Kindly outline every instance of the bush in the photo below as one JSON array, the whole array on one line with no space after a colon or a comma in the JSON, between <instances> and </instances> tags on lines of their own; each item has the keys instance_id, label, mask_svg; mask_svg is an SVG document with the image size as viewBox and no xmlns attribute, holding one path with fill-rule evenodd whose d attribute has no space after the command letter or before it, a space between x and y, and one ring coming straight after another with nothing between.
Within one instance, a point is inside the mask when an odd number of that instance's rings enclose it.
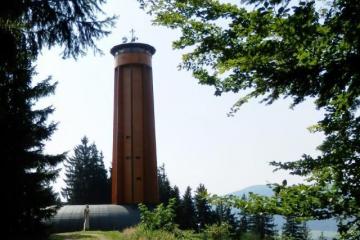
<instances>
[{"instance_id":1,"label":"bush","mask_svg":"<svg viewBox=\"0 0 360 240\"><path fill-rule=\"evenodd\" d=\"M141 226L146 230L158 230L173 231L176 227L174 220L175 215L174 206L176 202L176 200L171 198L167 206L164 206L164 204L160 204L152 211L149 210L148 207L143 204L140 203L139 206L141 221Z\"/></svg>"},{"instance_id":2,"label":"bush","mask_svg":"<svg viewBox=\"0 0 360 240\"><path fill-rule=\"evenodd\" d=\"M204 239L220 240L224 240L231 239L230 225L226 223L220 223L222 224L218 224L208 225L206 226L203 234L204 234Z\"/></svg>"}]
</instances>

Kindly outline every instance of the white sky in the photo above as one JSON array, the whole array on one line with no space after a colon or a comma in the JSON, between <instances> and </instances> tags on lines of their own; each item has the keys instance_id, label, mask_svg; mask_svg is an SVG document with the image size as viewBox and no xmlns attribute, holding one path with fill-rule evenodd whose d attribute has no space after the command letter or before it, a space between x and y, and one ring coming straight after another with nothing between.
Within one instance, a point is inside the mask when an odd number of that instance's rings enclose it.
<instances>
[{"instance_id":1,"label":"white sky","mask_svg":"<svg viewBox=\"0 0 360 240\"><path fill-rule=\"evenodd\" d=\"M153 57L153 70L155 105L155 112L158 165L164 163L171 183L178 185L182 193L188 185L194 189L202 182L212 194L223 194L233 192L252 185L279 182L286 178L289 183L299 182L299 178L291 177L285 172L273 172L273 168L267 164L271 161L286 161L299 159L303 153L316 154L315 148L323 139L322 135L308 133L307 128L322 118L322 114L309 102L302 103L293 110L289 109L290 101L281 99L269 107L254 101L249 102L233 117L226 116L234 102L238 99L239 95L228 94L215 98L213 87L199 85L189 72L178 71L177 66L181 60L181 51L172 51L171 42L179 35L175 30L152 26L150 17L143 12L135 0L109 0L104 7L105 12L110 15L115 14L120 16L115 28L110 36L98 42L98 47L104 51L105 56L94 56L91 51L77 61L70 59L62 60L59 48L43 52L37 63L38 79L43 79L50 74L59 83L55 95L40 101L40 106L52 104L57 110L50 119L59 122L58 129L47 145L47 152L54 153L68 151L72 155L72 149L79 144L82 137L86 134L104 153L106 166L110 168L112 151L113 95L113 57L109 52L112 46L120 44L123 36L128 36L130 30L134 28L140 42L151 44L158 50ZM54 189L59 190L64 184L60 178Z\"/></svg>"}]
</instances>

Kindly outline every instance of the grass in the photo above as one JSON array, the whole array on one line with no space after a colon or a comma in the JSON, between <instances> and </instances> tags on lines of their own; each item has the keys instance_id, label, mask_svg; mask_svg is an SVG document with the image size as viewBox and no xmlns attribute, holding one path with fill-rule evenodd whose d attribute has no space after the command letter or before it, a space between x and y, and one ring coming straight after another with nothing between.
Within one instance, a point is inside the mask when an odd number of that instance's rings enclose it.
<instances>
[{"instance_id":1,"label":"grass","mask_svg":"<svg viewBox=\"0 0 360 240\"><path fill-rule=\"evenodd\" d=\"M135 227L126 229L121 232L117 231L84 231L64 233L60 233L51 235L49 240L176 240L180 239L185 240L202 240L204 236L200 234L196 234L190 231L186 231L176 230L173 232L168 232L160 230L152 231L146 230L140 227ZM324 235L327 239L331 239L336 236L336 232L331 232L323 231ZM311 231L312 239L318 239L321 233L320 231ZM247 240L253 240L258 239L250 233L240 239Z\"/></svg>"},{"instance_id":2,"label":"grass","mask_svg":"<svg viewBox=\"0 0 360 240\"><path fill-rule=\"evenodd\" d=\"M156 240L175 240L179 239L194 240L199 240L201 239L199 235L195 234L190 231L184 231L168 232L160 230L152 231L145 230L140 227L135 227L137 228L132 228L126 229L121 232L117 231L87 231L64 233L60 233L51 235L49 240L149 240L147 239Z\"/></svg>"},{"instance_id":3,"label":"grass","mask_svg":"<svg viewBox=\"0 0 360 240\"><path fill-rule=\"evenodd\" d=\"M78 231L80 232L60 233L51 235L49 240L114 240L123 239L120 232L116 231Z\"/></svg>"}]
</instances>

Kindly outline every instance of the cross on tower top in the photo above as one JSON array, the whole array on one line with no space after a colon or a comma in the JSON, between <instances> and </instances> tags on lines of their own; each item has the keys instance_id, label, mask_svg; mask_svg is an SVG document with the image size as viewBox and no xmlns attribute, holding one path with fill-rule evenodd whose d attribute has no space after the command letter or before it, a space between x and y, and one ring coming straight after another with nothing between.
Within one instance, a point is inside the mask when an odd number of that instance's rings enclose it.
<instances>
[{"instance_id":1,"label":"cross on tower top","mask_svg":"<svg viewBox=\"0 0 360 240\"><path fill-rule=\"evenodd\" d=\"M130 41L128 42L134 43L137 39L138 41L138 37L135 36L135 31L136 30L132 29L130 31L131 36L130 37ZM127 43L129 39L127 38L129 37L124 37L122 38L123 42L123 43Z\"/></svg>"},{"instance_id":2,"label":"cross on tower top","mask_svg":"<svg viewBox=\"0 0 360 240\"><path fill-rule=\"evenodd\" d=\"M131 41L129 42L134 42L139 39L135 36L135 30L133 29L130 30L131 36Z\"/></svg>"}]
</instances>

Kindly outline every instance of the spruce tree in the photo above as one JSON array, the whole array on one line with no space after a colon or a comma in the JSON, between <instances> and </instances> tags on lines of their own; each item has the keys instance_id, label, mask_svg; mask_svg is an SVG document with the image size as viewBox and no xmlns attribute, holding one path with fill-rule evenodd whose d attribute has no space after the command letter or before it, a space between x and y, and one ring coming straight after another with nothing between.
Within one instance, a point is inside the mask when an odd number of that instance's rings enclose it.
<instances>
[{"instance_id":1,"label":"spruce tree","mask_svg":"<svg viewBox=\"0 0 360 240\"><path fill-rule=\"evenodd\" d=\"M200 230L204 229L205 225L206 225L214 223L214 215L212 211L211 212L211 207L206 197L207 197L208 193L207 190L203 184L200 184L197 189L196 189L194 198L195 202L196 219L196 223L197 223Z\"/></svg>"},{"instance_id":2,"label":"spruce tree","mask_svg":"<svg viewBox=\"0 0 360 240\"><path fill-rule=\"evenodd\" d=\"M285 237L292 238L290 239L297 240L305 240L309 239L309 236L307 227L305 222L302 222L296 221L296 218L292 216L288 216L287 218L286 216L286 221L283 227L282 235Z\"/></svg>"},{"instance_id":3,"label":"spruce tree","mask_svg":"<svg viewBox=\"0 0 360 240\"><path fill-rule=\"evenodd\" d=\"M107 172L104 166L102 153L98 151L95 144L90 144L86 136L81 139L81 144L74 148L74 156L67 158L65 163L66 177L65 181L66 187L62 189L62 194L67 200L69 204L102 204L110 202L110 195L108 185Z\"/></svg>"},{"instance_id":4,"label":"spruce tree","mask_svg":"<svg viewBox=\"0 0 360 240\"><path fill-rule=\"evenodd\" d=\"M171 188L171 190L170 199L174 199L175 200L174 205L174 212L175 216L174 218L174 222L179 225L181 221L181 201L179 188L175 185L175 186Z\"/></svg>"},{"instance_id":5,"label":"spruce tree","mask_svg":"<svg viewBox=\"0 0 360 240\"><path fill-rule=\"evenodd\" d=\"M56 209L47 207L59 204L57 195L52 189L51 184L58 174L57 164L64 160L65 154L53 155L44 153L45 140L49 140L56 128L56 124L47 120L48 116L55 110L52 106L42 109L35 109L36 100L54 93L56 84L51 84L49 79L32 86L31 81L35 71L26 55L18 53L14 57L18 63L10 68L0 64L0 155L2 166L4 172L1 177L5 203L5 214L3 223L4 235L12 239L42 239L45 230L43 220L51 216Z\"/></svg>"},{"instance_id":6,"label":"spruce tree","mask_svg":"<svg viewBox=\"0 0 360 240\"><path fill-rule=\"evenodd\" d=\"M262 213L256 213L258 214L254 214L250 215L248 224L249 226L249 230L254 233L258 235L261 239L274 239L276 232L274 221L274 219L272 215L270 215Z\"/></svg>"},{"instance_id":7,"label":"spruce tree","mask_svg":"<svg viewBox=\"0 0 360 240\"><path fill-rule=\"evenodd\" d=\"M167 205L172 196L172 189L171 185L165 170L165 166L164 164L159 167L158 168L157 173L158 181L159 193L159 197L160 203L165 203L163 204Z\"/></svg>"},{"instance_id":8,"label":"spruce tree","mask_svg":"<svg viewBox=\"0 0 360 240\"><path fill-rule=\"evenodd\" d=\"M171 187L170 196L170 198L174 198L176 202L177 203L179 204L181 199L180 198L180 193L179 189L176 185L173 187Z\"/></svg>"},{"instance_id":9,"label":"spruce tree","mask_svg":"<svg viewBox=\"0 0 360 240\"><path fill-rule=\"evenodd\" d=\"M5 209L2 238L7 239L40 239L45 235L44 223L56 210L50 207L59 203L57 196L53 191L50 185L57 175L56 165L64 159L64 154L53 155L44 153L44 145L51 137L56 128L56 124L46 119L54 110L53 106L42 109L35 108L37 100L54 93L56 84L51 83L50 79L37 83L32 82L35 74L33 63L43 48L50 48L56 45L63 46L63 57L84 55L87 48L97 49L94 41L110 33L103 28L112 25L114 18L106 18L101 21L98 20L99 14L103 0L84 1L14 0L1 3L0 11L0 155L3 170L8 172L10 177L2 175L1 180L4 193Z\"/></svg>"},{"instance_id":10,"label":"spruce tree","mask_svg":"<svg viewBox=\"0 0 360 240\"><path fill-rule=\"evenodd\" d=\"M192 229L196 230L196 223L195 208L193 199L190 186L188 186L183 196L180 207L181 212L180 216L181 216L179 224L180 229Z\"/></svg>"},{"instance_id":11,"label":"spruce tree","mask_svg":"<svg viewBox=\"0 0 360 240\"><path fill-rule=\"evenodd\" d=\"M222 202L221 201L218 205L217 203L214 213L215 220L218 225L225 223L229 225L229 231L232 233L236 233L238 229L238 222L231 210L232 210L232 208Z\"/></svg>"}]
</instances>

